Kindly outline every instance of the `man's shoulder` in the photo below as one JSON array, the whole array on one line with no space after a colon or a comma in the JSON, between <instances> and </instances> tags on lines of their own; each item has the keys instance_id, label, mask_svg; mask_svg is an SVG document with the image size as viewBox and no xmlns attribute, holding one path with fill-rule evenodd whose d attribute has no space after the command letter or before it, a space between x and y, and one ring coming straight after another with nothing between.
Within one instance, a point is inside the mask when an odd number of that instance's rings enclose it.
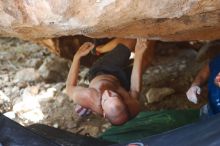
<instances>
[{"instance_id":1,"label":"man's shoulder","mask_svg":"<svg viewBox=\"0 0 220 146\"><path fill-rule=\"evenodd\" d=\"M96 94L97 90L93 88L89 87L85 87L77 86L73 89L73 96L89 96L95 94Z\"/></svg>"}]
</instances>

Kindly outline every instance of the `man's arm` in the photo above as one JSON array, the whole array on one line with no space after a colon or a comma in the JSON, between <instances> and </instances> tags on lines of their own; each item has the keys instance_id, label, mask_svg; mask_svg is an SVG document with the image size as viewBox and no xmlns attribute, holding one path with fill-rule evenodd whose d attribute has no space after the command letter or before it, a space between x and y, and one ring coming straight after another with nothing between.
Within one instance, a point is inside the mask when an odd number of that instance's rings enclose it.
<instances>
[{"instance_id":1,"label":"man's arm","mask_svg":"<svg viewBox=\"0 0 220 146\"><path fill-rule=\"evenodd\" d=\"M74 102L81 106L81 107L89 109L98 114L102 115L102 110L100 100L98 97L98 95L97 91L93 88L86 88L78 86L74 86L76 87L73 87L70 97L70 98L74 100Z\"/></svg>"},{"instance_id":2,"label":"man's arm","mask_svg":"<svg viewBox=\"0 0 220 146\"><path fill-rule=\"evenodd\" d=\"M87 113L83 113L88 111L89 110L85 108L88 108L93 111L99 114L102 114L102 111L100 107L100 104L94 100L95 99L90 96L97 97L97 92L93 90L95 89L90 88L86 88L77 86L78 75L80 64L80 58L88 54L94 46L93 44L89 43L84 43L78 50L73 59L73 60L67 79L66 84L66 88L67 94L74 102L78 104L80 108L76 111L78 114L83 115Z\"/></svg>"},{"instance_id":3,"label":"man's arm","mask_svg":"<svg viewBox=\"0 0 220 146\"><path fill-rule=\"evenodd\" d=\"M80 58L75 56L74 56L72 64L69 72L68 75L66 83L66 89L68 96L71 96L72 90L73 92L73 88L77 85L78 74L79 72L80 62Z\"/></svg>"},{"instance_id":4,"label":"man's arm","mask_svg":"<svg viewBox=\"0 0 220 146\"><path fill-rule=\"evenodd\" d=\"M138 38L137 43L135 50L135 55L133 67L131 77L131 82L130 93L133 98L138 98L138 96L141 90L142 80L142 74L145 69L146 69L147 65L149 65L151 61L152 60L148 58L150 57L151 59L152 55L151 57L154 47L154 41L148 41L145 39L139 39Z\"/></svg>"},{"instance_id":5,"label":"man's arm","mask_svg":"<svg viewBox=\"0 0 220 146\"><path fill-rule=\"evenodd\" d=\"M128 108L130 114L130 118L135 117L140 111L140 104L138 100L138 97L141 90L142 80L142 75L143 71L144 71L151 61L152 58L155 41L152 41L148 42L144 39L139 39L141 40L137 40L137 44L135 48L135 55L133 67L131 77L131 81L130 94L128 98L125 98L124 102L125 102Z\"/></svg>"},{"instance_id":6,"label":"man's arm","mask_svg":"<svg viewBox=\"0 0 220 146\"><path fill-rule=\"evenodd\" d=\"M207 63L199 72L196 77L191 86L203 86L207 81L210 73L209 69L209 65Z\"/></svg>"},{"instance_id":7,"label":"man's arm","mask_svg":"<svg viewBox=\"0 0 220 146\"><path fill-rule=\"evenodd\" d=\"M87 43L89 42L85 43L79 48L74 57L73 60L69 73L67 79L66 83L66 87L67 95L70 97L72 97L74 87L77 85L78 76L80 64L80 60L83 56L87 55L94 46L92 43Z\"/></svg>"},{"instance_id":8,"label":"man's arm","mask_svg":"<svg viewBox=\"0 0 220 146\"><path fill-rule=\"evenodd\" d=\"M200 86L204 85L207 81L210 73L209 69L209 65L207 63L200 71L191 85L191 86L186 93L186 95L189 101L193 102L193 103L197 104L198 101L197 96L198 95L201 93L201 89Z\"/></svg>"}]
</instances>

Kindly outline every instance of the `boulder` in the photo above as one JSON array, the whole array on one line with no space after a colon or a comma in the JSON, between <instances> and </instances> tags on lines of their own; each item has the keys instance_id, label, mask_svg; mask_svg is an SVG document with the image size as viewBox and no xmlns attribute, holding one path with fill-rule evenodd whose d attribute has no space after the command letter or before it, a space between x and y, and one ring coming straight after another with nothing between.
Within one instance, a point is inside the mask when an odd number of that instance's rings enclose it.
<instances>
[{"instance_id":1,"label":"boulder","mask_svg":"<svg viewBox=\"0 0 220 146\"><path fill-rule=\"evenodd\" d=\"M69 71L68 62L68 61L62 58L60 58L56 56L55 56L53 57L52 57L45 59L43 64L42 64L38 70L40 75L45 82L50 82L48 83L57 82L62 82L66 80Z\"/></svg>"},{"instance_id":2,"label":"boulder","mask_svg":"<svg viewBox=\"0 0 220 146\"><path fill-rule=\"evenodd\" d=\"M42 38L51 38L63 36L77 35L78 34L93 37L143 37L156 40L173 40L177 41L188 40L211 40L220 38L220 14L220 0L138 0L91 0L87 1L73 0L42 0L38 1L34 0L19 0L15 1L0 1L0 36L10 36L22 38L30 40Z\"/></svg>"},{"instance_id":3,"label":"boulder","mask_svg":"<svg viewBox=\"0 0 220 146\"><path fill-rule=\"evenodd\" d=\"M16 82L31 82L38 81L40 80L40 76L38 72L39 71L37 71L33 68L24 68L26 69L22 69L16 73L14 80Z\"/></svg>"}]
</instances>

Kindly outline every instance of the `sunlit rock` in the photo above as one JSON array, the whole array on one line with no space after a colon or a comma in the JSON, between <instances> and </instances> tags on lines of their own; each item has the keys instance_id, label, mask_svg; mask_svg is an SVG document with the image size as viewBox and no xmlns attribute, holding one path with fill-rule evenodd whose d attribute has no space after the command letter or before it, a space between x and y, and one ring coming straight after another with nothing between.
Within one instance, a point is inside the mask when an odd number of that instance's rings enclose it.
<instances>
[{"instance_id":1,"label":"sunlit rock","mask_svg":"<svg viewBox=\"0 0 220 146\"><path fill-rule=\"evenodd\" d=\"M220 38L220 20L219 22L220 14L220 0L138 0L91 0L87 1L77 0L21 0L17 1L0 1L0 36L11 36L28 39L47 38L72 35L81 34L93 37L145 37L150 39L171 40L194 40L215 39Z\"/></svg>"}]
</instances>

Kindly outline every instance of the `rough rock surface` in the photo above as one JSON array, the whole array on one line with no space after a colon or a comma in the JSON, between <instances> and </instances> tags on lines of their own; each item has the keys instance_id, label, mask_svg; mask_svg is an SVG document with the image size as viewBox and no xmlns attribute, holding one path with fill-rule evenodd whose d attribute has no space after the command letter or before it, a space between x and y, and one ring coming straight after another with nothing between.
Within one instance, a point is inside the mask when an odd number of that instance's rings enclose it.
<instances>
[{"instance_id":1,"label":"rough rock surface","mask_svg":"<svg viewBox=\"0 0 220 146\"><path fill-rule=\"evenodd\" d=\"M174 92L175 94L175 90L171 88L167 88L166 87L162 88L153 88L149 89L145 96L146 96L147 101L148 103L152 103L160 101L165 97L173 94Z\"/></svg>"},{"instance_id":2,"label":"rough rock surface","mask_svg":"<svg viewBox=\"0 0 220 146\"><path fill-rule=\"evenodd\" d=\"M53 56L49 58L49 57L45 59L43 64L40 66L38 70L40 75L45 81L50 82L55 82L64 81L67 77L69 69L68 65L68 61L62 58L60 58L54 55L50 55Z\"/></svg>"},{"instance_id":3,"label":"rough rock surface","mask_svg":"<svg viewBox=\"0 0 220 146\"><path fill-rule=\"evenodd\" d=\"M77 0L42 0L38 1L34 0L20 0L10 1L4 0L0 2L0 36L11 36L28 39L48 38L71 35L81 34L93 37L138 37L142 36L150 39L165 40L207 40L220 38L220 1L218 0L138 0L89 0L85 1Z\"/></svg>"}]
</instances>

